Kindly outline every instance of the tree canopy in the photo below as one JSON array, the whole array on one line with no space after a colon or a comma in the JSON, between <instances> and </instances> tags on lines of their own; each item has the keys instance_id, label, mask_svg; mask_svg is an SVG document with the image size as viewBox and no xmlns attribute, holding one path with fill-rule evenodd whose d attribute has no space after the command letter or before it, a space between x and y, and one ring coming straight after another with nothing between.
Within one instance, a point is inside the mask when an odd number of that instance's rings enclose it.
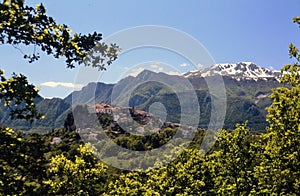
<instances>
[{"instance_id":1,"label":"tree canopy","mask_svg":"<svg viewBox=\"0 0 300 196\"><path fill-rule=\"evenodd\" d=\"M105 69L106 64L110 65L117 57L117 54L120 48L115 44L99 43L102 39L102 34L96 32L86 35L76 33L72 34L72 30L65 24L59 24L54 19L46 14L46 10L43 4L37 4L35 8L25 5L23 0L5 0L0 5L0 44L10 44L15 47L19 45L33 45L33 54L24 54L24 58L29 59L29 63L39 59L39 54L36 49L39 48L48 55L52 55L56 58L65 57L67 66L71 69L75 67L74 63L91 65L100 69L101 70ZM100 53L99 58L92 59L87 57L92 51Z\"/></svg>"},{"instance_id":2,"label":"tree canopy","mask_svg":"<svg viewBox=\"0 0 300 196\"><path fill-rule=\"evenodd\" d=\"M110 45L100 41L102 40L102 34L96 32L86 35L79 33L74 33L69 29L67 25L58 23L51 17L46 14L46 10L43 4L39 4L34 8L25 4L23 0L4 0L0 5L0 44L8 44L19 50L23 53L25 59L29 59L30 64L40 58L39 51L43 52L48 55L52 55L56 58L64 57L68 68L74 68L76 63L94 67L100 70L106 70L106 65L110 65L115 60L120 49L116 44L112 43ZM30 120L34 118L40 118L43 116L38 113L35 107L34 100L38 95L38 89L28 82L27 78L23 75L14 73L12 77L7 80L4 76L4 71L0 69L0 99L5 105L10 107L12 116L15 117ZM32 54L25 54L18 46L32 46Z\"/></svg>"}]
</instances>

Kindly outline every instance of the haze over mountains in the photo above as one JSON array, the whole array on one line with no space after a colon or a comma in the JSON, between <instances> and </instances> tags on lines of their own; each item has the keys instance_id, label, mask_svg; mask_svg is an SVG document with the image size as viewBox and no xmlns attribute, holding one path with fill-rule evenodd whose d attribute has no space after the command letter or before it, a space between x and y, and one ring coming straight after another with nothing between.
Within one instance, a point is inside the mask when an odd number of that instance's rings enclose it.
<instances>
[{"instance_id":1,"label":"haze over mountains","mask_svg":"<svg viewBox=\"0 0 300 196\"><path fill-rule=\"evenodd\" d=\"M39 111L45 114L45 120L37 121L31 125L23 120L10 120L7 109L2 107L0 110L0 123L15 128L24 130L47 131L62 126L67 115L71 110L71 104L85 104L102 103L123 106L133 106L141 110L151 112L151 106L157 102L162 104L166 113L166 121L176 122L180 122L182 115L188 115L191 119L200 117L199 123L199 127L206 128L210 119L212 106L212 96L207 85L206 78L222 77L226 88L227 104L226 114L224 128L231 129L235 127L236 123L242 123L247 120L251 129L256 130L264 130L266 124L265 119L266 113L265 109L272 101L267 97L271 92L271 90L279 85L280 72L267 69L256 65L250 62L243 62L234 64L217 64L202 70L193 71L186 73L181 76L175 75L168 75L164 73L156 73L148 70L144 70L135 77L129 76L121 80L116 84L94 83L90 83L79 91L75 91L63 99L56 98L52 99L45 99L41 98L36 101ZM186 98L196 96L200 111L199 116L187 113L183 114L181 106L187 105L189 100ZM186 97L182 102L181 97Z\"/></svg>"}]
</instances>

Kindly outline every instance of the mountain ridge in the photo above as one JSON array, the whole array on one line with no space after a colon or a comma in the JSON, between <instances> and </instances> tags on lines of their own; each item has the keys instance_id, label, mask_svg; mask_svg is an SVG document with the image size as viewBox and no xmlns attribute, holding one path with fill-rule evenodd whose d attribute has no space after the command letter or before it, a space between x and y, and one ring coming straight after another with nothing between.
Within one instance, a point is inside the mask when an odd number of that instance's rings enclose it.
<instances>
[{"instance_id":1,"label":"mountain ridge","mask_svg":"<svg viewBox=\"0 0 300 196\"><path fill-rule=\"evenodd\" d=\"M250 126L257 130L262 130L267 124L265 120L266 113L265 108L272 102L268 97L274 87L280 86L278 80L280 76L279 72L274 72L249 62L250 63L222 64L217 64L205 69L187 73L181 76L175 75L169 75L165 73L158 73L148 70L144 70L135 77L129 76L121 80L115 84L108 84L100 82L89 83L80 90L71 93L63 99L43 99L37 105L39 110L45 113L45 120L36 122L32 126L23 122L18 123L5 119L9 115L1 115L1 122L8 126L22 128L24 124L24 130L33 129L37 126L43 129L53 129L62 126L67 113L71 112L72 105L80 104L101 103L124 106L133 106L141 110L148 111L151 109L151 105L157 102L163 103L168 114L165 120L173 122L179 122L181 117L180 102L178 96L185 94L187 97L195 93L197 97L201 110L199 125L204 128L206 123L208 125L212 103L205 77L209 77L222 76L225 85L227 97L227 111L224 128L234 128L236 123L242 123L247 120ZM5 114L6 110L1 109L0 113ZM185 84L189 84L192 88L186 88Z\"/></svg>"},{"instance_id":2,"label":"mountain ridge","mask_svg":"<svg viewBox=\"0 0 300 196\"><path fill-rule=\"evenodd\" d=\"M257 80L261 79L265 80L274 79L278 81L279 81L281 75L280 71L276 71L276 70L273 71L267 68L261 67L251 62L241 62L237 63L229 63L215 64L209 67L204 69L191 71L184 74L182 75L187 78L192 77L204 77L215 76L217 75L230 77L237 80L243 80L241 79L252 80L250 79L258 81Z\"/></svg>"}]
</instances>

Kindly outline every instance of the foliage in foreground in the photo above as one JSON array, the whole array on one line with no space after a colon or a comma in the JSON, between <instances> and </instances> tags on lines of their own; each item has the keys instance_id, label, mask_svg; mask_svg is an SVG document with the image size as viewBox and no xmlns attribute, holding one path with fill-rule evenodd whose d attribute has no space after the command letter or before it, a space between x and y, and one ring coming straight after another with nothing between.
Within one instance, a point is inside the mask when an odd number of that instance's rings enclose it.
<instances>
[{"instance_id":1,"label":"foliage in foreground","mask_svg":"<svg viewBox=\"0 0 300 196\"><path fill-rule=\"evenodd\" d=\"M86 35L75 33L73 35L67 25L58 23L51 17L46 14L46 9L42 4L38 4L35 8L25 4L23 0L4 0L0 5L0 45L8 44L19 50L30 63L34 62L40 58L38 51L45 53L47 55L52 55L56 58L66 58L66 63L68 68L75 68L75 63L82 64L103 70L115 60L120 49L116 44L108 44L101 42L102 38L102 34L96 32ZM6 79L3 75L4 71L0 69L0 102L8 106L13 117L29 120L31 121L35 118L39 119L43 116L37 112L34 101L38 97L38 90L34 85L30 84L25 76L20 74L15 74L10 78ZM25 54L20 46L32 48L32 54Z\"/></svg>"},{"instance_id":2,"label":"foliage in foreground","mask_svg":"<svg viewBox=\"0 0 300 196\"><path fill-rule=\"evenodd\" d=\"M9 128L0 128L0 195L7 195L131 195L300 195L300 150L300 55L298 50L294 45L290 45L290 56L296 60L295 64L285 66L282 70L285 74L281 80L288 86L275 89L271 96L273 103L268 109L268 115L267 120L270 124L266 133L259 135L252 134L243 124L231 132L223 130L220 134L213 150L204 156L198 148L189 148L174 161L155 169L148 169L144 171L120 171L104 164L94 157L93 150L87 145L82 145L77 133L67 129L57 130L44 136L35 134L24 135ZM0 6L0 11L3 18L0 27L0 42L14 45L27 44L37 45L48 54L54 52L54 57L65 56L69 66L75 60L81 61L83 56L81 52L86 49L75 35L71 38L66 26L57 25L51 18L46 16L44 8L41 4L36 9L25 6L20 0L11 1L5 0ZM17 94L13 85L15 81L1 77L0 85L1 95L14 98ZM61 140L58 144L53 143L53 138L59 136ZM28 58L33 61L39 57L33 55ZM293 20L300 25L300 16ZM5 85L8 81L12 82L6 90ZM25 93L29 100L34 97ZM25 22L31 21L33 26ZM27 35L32 32L32 36Z\"/></svg>"}]
</instances>

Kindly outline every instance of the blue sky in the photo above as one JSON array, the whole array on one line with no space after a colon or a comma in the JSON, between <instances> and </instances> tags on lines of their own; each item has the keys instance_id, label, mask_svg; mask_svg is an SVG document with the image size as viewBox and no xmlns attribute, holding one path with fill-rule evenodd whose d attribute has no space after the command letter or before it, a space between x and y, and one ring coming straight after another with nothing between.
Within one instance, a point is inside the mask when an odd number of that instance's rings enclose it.
<instances>
[{"instance_id":1,"label":"blue sky","mask_svg":"<svg viewBox=\"0 0 300 196\"><path fill-rule=\"evenodd\" d=\"M113 0L101 1L97 0L73 1L66 1L53 0L43 1L29 0L25 2L33 6L41 2L45 5L48 14L54 17L58 22L67 24L74 32L88 33L96 31L102 32L104 39L121 30L143 25L156 25L170 27L186 33L200 42L209 52L216 63L234 63L244 61L251 61L263 67L279 69L285 64L291 62L288 56L288 45L293 42L300 47L300 30L296 24L292 23L292 18L300 14L300 0L248 0L191 0L187 1L179 0L133 0L119 1ZM78 76L79 68L71 70L66 68L64 60L58 60L43 55L40 61L30 64L22 58L22 54L10 46L0 46L1 55L0 68L5 70L7 75L13 72L22 73L29 77L30 82L41 87L41 95L47 97L64 97L74 90L72 85ZM118 61L110 67L107 72L103 73L99 80L105 82L115 82L127 71L137 71L131 67L149 62L148 66L157 67L161 62L168 65L171 71L184 72L195 69L188 60L169 51L163 51L151 48L146 48L122 55ZM75 87L81 87L81 83Z\"/></svg>"}]
</instances>

